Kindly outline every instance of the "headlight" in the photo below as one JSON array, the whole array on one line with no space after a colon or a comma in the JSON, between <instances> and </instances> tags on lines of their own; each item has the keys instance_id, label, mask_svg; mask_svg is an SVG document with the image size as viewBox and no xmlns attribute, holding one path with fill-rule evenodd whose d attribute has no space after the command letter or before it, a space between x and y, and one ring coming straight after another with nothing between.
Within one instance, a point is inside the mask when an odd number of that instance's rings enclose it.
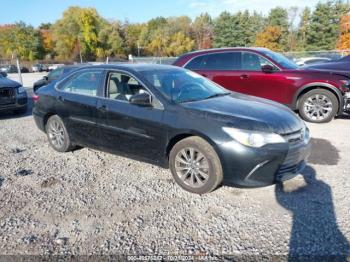
<instances>
[{"instance_id":1,"label":"headlight","mask_svg":"<svg viewBox=\"0 0 350 262\"><path fill-rule=\"evenodd\" d=\"M21 86L17 88L18 95L19 94L21 94L26 92L26 91L23 86Z\"/></svg>"},{"instance_id":2,"label":"headlight","mask_svg":"<svg viewBox=\"0 0 350 262\"><path fill-rule=\"evenodd\" d=\"M311 136L310 138L310 133L309 128L306 127L303 131L304 132L303 135L304 137L304 141L306 144L309 143Z\"/></svg>"},{"instance_id":3,"label":"headlight","mask_svg":"<svg viewBox=\"0 0 350 262\"><path fill-rule=\"evenodd\" d=\"M275 133L258 132L254 131L242 130L233 128L225 127L222 130L235 140L242 144L246 146L257 148L259 148L267 144L269 144L286 143L285 139L281 136Z\"/></svg>"},{"instance_id":4,"label":"headlight","mask_svg":"<svg viewBox=\"0 0 350 262\"><path fill-rule=\"evenodd\" d=\"M350 80L339 80L346 86L350 86Z\"/></svg>"}]
</instances>

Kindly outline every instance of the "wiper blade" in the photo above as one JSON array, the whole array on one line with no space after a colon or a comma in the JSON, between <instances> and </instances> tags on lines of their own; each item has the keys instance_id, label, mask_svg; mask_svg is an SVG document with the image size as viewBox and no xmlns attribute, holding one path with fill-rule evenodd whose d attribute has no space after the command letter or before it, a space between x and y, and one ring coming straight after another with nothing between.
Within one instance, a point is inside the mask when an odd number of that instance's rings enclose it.
<instances>
[{"instance_id":1,"label":"wiper blade","mask_svg":"<svg viewBox=\"0 0 350 262\"><path fill-rule=\"evenodd\" d=\"M229 95L232 93L228 92L224 92L226 93L222 93L214 94L203 99L204 100L218 97L223 96Z\"/></svg>"}]
</instances>

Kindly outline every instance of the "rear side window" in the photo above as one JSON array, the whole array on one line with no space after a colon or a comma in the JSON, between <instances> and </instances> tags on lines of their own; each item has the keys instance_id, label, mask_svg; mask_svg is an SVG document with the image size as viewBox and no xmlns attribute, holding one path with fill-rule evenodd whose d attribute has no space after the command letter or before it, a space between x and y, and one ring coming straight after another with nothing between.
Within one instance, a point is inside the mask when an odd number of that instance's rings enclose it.
<instances>
[{"instance_id":1,"label":"rear side window","mask_svg":"<svg viewBox=\"0 0 350 262\"><path fill-rule=\"evenodd\" d=\"M240 70L241 68L241 53L239 52L226 52L224 53L220 53L210 54L202 56L197 57L190 61L186 66L187 69L194 70Z\"/></svg>"},{"instance_id":2,"label":"rear side window","mask_svg":"<svg viewBox=\"0 0 350 262\"><path fill-rule=\"evenodd\" d=\"M92 96L97 96L99 85L100 87L101 79L101 71L87 71L83 72L80 72L74 75L66 82L60 87L61 90L65 92L73 93Z\"/></svg>"}]
</instances>

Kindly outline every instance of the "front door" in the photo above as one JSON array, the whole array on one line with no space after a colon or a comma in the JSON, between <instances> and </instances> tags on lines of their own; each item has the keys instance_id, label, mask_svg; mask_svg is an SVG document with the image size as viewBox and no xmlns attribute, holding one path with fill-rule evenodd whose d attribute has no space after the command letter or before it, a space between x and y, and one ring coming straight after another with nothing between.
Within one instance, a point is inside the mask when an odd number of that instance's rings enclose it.
<instances>
[{"instance_id":1,"label":"front door","mask_svg":"<svg viewBox=\"0 0 350 262\"><path fill-rule=\"evenodd\" d=\"M110 150L114 151L138 158L158 162L162 160L164 146L166 142L166 133L162 125L163 109L154 96L153 99L153 105L148 107L134 105L129 103L130 97L141 92L149 92L136 78L126 73L116 72L109 72L107 76L105 98L98 101L98 107L100 118L99 126L103 136L104 146Z\"/></svg>"}]
</instances>

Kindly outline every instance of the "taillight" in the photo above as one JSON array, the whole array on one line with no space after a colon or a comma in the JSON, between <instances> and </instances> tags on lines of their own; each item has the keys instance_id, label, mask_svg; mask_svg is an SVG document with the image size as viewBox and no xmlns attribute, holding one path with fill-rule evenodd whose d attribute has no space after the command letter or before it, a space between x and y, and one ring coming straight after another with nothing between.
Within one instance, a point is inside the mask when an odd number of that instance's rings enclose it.
<instances>
[{"instance_id":1,"label":"taillight","mask_svg":"<svg viewBox=\"0 0 350 262\"><path fill-rule=\"evenodd\" d=\"M40 97L40 96L34 94L32 97L33 102L36 103L39 101Z\"/></svg>"}]
</instances>

